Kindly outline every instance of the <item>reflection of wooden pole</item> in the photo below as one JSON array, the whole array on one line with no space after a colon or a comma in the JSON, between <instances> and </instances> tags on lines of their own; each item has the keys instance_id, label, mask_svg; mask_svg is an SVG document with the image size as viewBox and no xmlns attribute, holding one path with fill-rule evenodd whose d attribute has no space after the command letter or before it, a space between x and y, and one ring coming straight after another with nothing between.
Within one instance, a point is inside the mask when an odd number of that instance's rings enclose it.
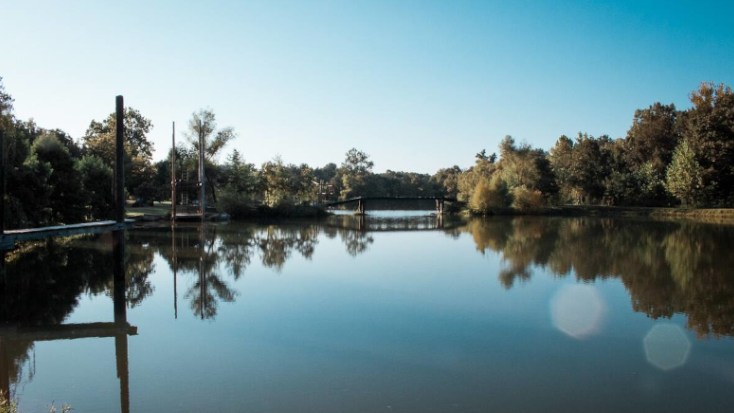
<instances>
[{"instance_id":1,"label":"reflection of wooden pole","mask_svg":"<svg viewBox=\"0 0 734 413\"><path fill-rule=\"evenodd\" d=\"M176 320L177 318L177 263L176 246L175 229L175 225L172 225L171 229L172 249L172 260L174 284L174 314Z\"/></svg>"},{"instance_id":2,"label":"reflection of wooden pole","mask_svg":"<svg viewBox=\"0 0 734 413\"><path fill-rule=\"evenodd\" d=\"M205 290L204 263L204 227L202 226L199 228L200 232L200 248L199 267L200 289L200 307L201 319L204 320L204 313L206 306Z\"/></svg>"},{"instance_id":3,"label":"reflection of wooden pole","mask_svg":"<svg viewBox=\"0 0 734 413\"><path fill-rule=\"evenodd\" d=\"M126 334L122 334L115 337L115 346L116 358L117 376L120 381L120 397L121 413L130 413L129 377L128 344L128 337Z\"/></svg>"},{"instance_id":4,"label":"reflection of wooden pole","mask_svg":"<svg viewBox=\"0 0 734 413\"><path fill-rule=\"evenodd\" d=\"M127 325L126 300L125 257L125 231L115 231L113 234L113 266L114 288L113 294L114 308L114 322L118 325ZM127 334L119 334L115 336L115 344L117 375L120 381L120 401L122 413L129 413L130 409L129 394L128 342L128 338Z\"/></svg>"},{"instance_id":5,"label":"reflection of wooden pole","mask_svg":"<svg viewBox=\"0 0 734 413\"><path fill-rule=\"evenodd\" d=\"M11 398L10 391L10 375L6 344L4 339L0 336L0 392L2 396L8 400L12 399ZM2 400L0 397L0 403Z\"/></svg>"},{"instance_id":6,"label":"reflection of wooden pole","mask_svg":"<svg viewBox=\"0 0 734 413\"><path fill-rule=\"evenodd\" d=\"M115 174L115 220L119 223L124 223L125 215L124 162L124 107L123 96L116 96L116 145L115 149L116 153Z\"/></svg>"},{"instance_id":7,"label":"reflection of wooden pole","mask_svg":"<svg viewBox=\"0 0 734 413\"><path fill-rule=\"evenodd\" d=\"M125 267L125 231L115 231L113 234L113 266L114 288L113 292L114 314L114 320L116 324L123 324L127 323L126 308L126 290Z\"/></svg>"},{"instance_id":8,"label":"reflection of wooden pole","mask_svg":"<svg viewBox=\"0 0 734 413\"><path fill-rule=\"evenodd\" d=\"M176 167L175 163L176 159L175 128L175 122L173 122L172 127L172 142L171 165L171 222L175 221L176 213L176 201L177 197L176 178Z\"/></svg>"}]
</instances>

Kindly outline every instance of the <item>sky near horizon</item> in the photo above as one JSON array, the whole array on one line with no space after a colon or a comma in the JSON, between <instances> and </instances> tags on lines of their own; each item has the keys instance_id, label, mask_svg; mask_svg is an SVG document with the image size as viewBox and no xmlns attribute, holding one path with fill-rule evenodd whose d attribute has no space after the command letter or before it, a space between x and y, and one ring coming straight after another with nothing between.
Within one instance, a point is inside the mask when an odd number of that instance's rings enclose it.
<instances>
[{"instance_id":1,"label":"sky near horizon","mask_svg":"<svg viewBox=\"0 0 734 413\"><path fill-rule=\"evenodd\" d=\"M288 163L322 166L330 161L340 164L353 146L370 154L378 173L388 169L430 173L454 165L468 168L481 148L494 153L505 134L547 150L562 133L573 137L579 132L624 138L635 111L658 101L689 108L688 94L704 80L734 84L734 2L730 1L398 1L84 1L0 0L0 22L4 30L0 44L0 75L7 91L15 98L15 114L22 119L34 118L40 127L61 129L80 139L92 119L101 120L114 110L115 95L124 95L126 105L138 109L155 124L150 137L154 144L156 161L166 156L171 144L171 121L176 121L178 142L193 111L211 107L220 126L233 126L239 136L226 150L238 149L247 161L259 165L279 154Z\"/></svg>"}]
</instances>

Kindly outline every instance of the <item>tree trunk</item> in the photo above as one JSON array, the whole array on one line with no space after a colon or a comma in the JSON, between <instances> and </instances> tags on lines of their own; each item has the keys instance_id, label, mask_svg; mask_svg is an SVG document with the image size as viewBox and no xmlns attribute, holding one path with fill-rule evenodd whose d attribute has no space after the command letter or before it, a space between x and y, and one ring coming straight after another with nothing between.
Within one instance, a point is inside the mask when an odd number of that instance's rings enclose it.
<instances>
[{"instance_id":1,"label":"tree trunk","mask_svg":"<svg viewBox=\"0 0 734 413\"><path fill-rule=\"evenodd\" d=\"M216 193L215 185L214 181L210 179L208 174L205 171L206 180L209 185L211 189L212 197L214 203L217 204L217 200Z\"/></svg>"}]
</instances>

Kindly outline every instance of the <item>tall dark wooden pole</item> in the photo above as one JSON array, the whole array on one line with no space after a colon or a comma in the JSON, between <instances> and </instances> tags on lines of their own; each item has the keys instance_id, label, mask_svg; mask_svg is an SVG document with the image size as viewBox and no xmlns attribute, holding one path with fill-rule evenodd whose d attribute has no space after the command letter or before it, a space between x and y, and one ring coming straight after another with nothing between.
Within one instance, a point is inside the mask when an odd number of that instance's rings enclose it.
<instances>
[{"instance_id":1,"label":"tall dark wooden pole","mask_svg":"<svg viewBox=\"0 0 734 413\"><path fill-rule=\"evenodd\" d=\"M115 219L120 224L124 223L125 217L125 199L124 176L124 107L123 96L116 96L116 149L115 180Z\"/></svg>"},{"instance_id":2,"label":"tall dark wooden pole","mask_svg":"<svg viewBox=\"0 0 734 413\"><path fill-rule=\"evenodd\" d=\"M202 222L204 221L205 211L205 164L204 153L205 155L204 141L203 124L201 120L199 122L199 175L200 195L199 204Z\"/></svg>"},{"instance_id":3,"label":"tall dark wooden pole","mask_svg":"<svg viewBox=\"0 0 734 413\"><path fill-rule=\"evenodd\" d=\"M172 127L172 142L171 165L171 220L172 224L175 220L176 214L176 201L177 197L176 178L176 163L175 165L176 157L175 134L175 122L173 122Z\"/></svg>"}]
</instances>

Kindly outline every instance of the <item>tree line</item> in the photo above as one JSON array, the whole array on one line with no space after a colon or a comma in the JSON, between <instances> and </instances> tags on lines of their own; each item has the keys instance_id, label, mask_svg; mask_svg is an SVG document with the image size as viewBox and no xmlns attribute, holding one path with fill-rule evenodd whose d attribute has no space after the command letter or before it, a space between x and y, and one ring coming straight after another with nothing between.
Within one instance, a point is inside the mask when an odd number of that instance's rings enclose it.
<instances>
[{"instance_id":1,"label":"tree line","mask_svg":"<svg viewBox=\"0 0 734 413\"><path fill-rule=\"evenodd\" d=\"M475 165L465 170L456 167L441 170L433 177L441 183L445 192L468 202L473 211L484 212L499 208L531 209L556 204L641 206L734 207L734 92L725 84L704 83L690 94L691 108L681 111L672 104L657 103L635 112L632 124L624 138L614 139L606 135L595 137L582 132L574 139L562 135L548 152L519 143L509 136L501 142L499 160L496 154L488 155L485 150L477 154Z\"/></svg>"},{"instance_id":2,"label":"tree line","mask_svg":"<svg viewBox=\"0 0 734 413\"><path fill-rule=\"evenodd\" d=\"M470 168L451 167L438 170L434 175L394 171L374 173L374 163L367 154L355 148L348 151L343 162L318 167L285 163L279 156L258 166L247 162L239 151L233 150L224 160L220 159L226 147L237 135L232 127L219 128L213 110L203 109L193 113L185 133L187 140L174 149L181 204L197 199L197 188L199 135L204 138L207 203L236 216L246 216L262 208L284 211L300 205L359 196L447 196L463 201L475 212L484 213L501 208L534 209L556 204L649 206L734 207L734 92L725 84L704 83L690 95L692 107L681 112L672 105L657 103L635 112L631 126L624 138L614 139L606 135L596 137L581 133L574 139L562 135L548 152L505 136L497 154L481 150ZM6 92L0 77L0 129L4 131L6 166L6 225L10 228L37 226L111 218L116 117L113 112L100 121L92 120L83 137L76 140L62 130L41 128L31 119L23 122L13 114L13 97ZM154 124L134 108L124 110L125 134L125 190L139 204L171 200L171 151L166 159L153 163L153 145L148 136Z\"/></svg>"}]
</instances>

